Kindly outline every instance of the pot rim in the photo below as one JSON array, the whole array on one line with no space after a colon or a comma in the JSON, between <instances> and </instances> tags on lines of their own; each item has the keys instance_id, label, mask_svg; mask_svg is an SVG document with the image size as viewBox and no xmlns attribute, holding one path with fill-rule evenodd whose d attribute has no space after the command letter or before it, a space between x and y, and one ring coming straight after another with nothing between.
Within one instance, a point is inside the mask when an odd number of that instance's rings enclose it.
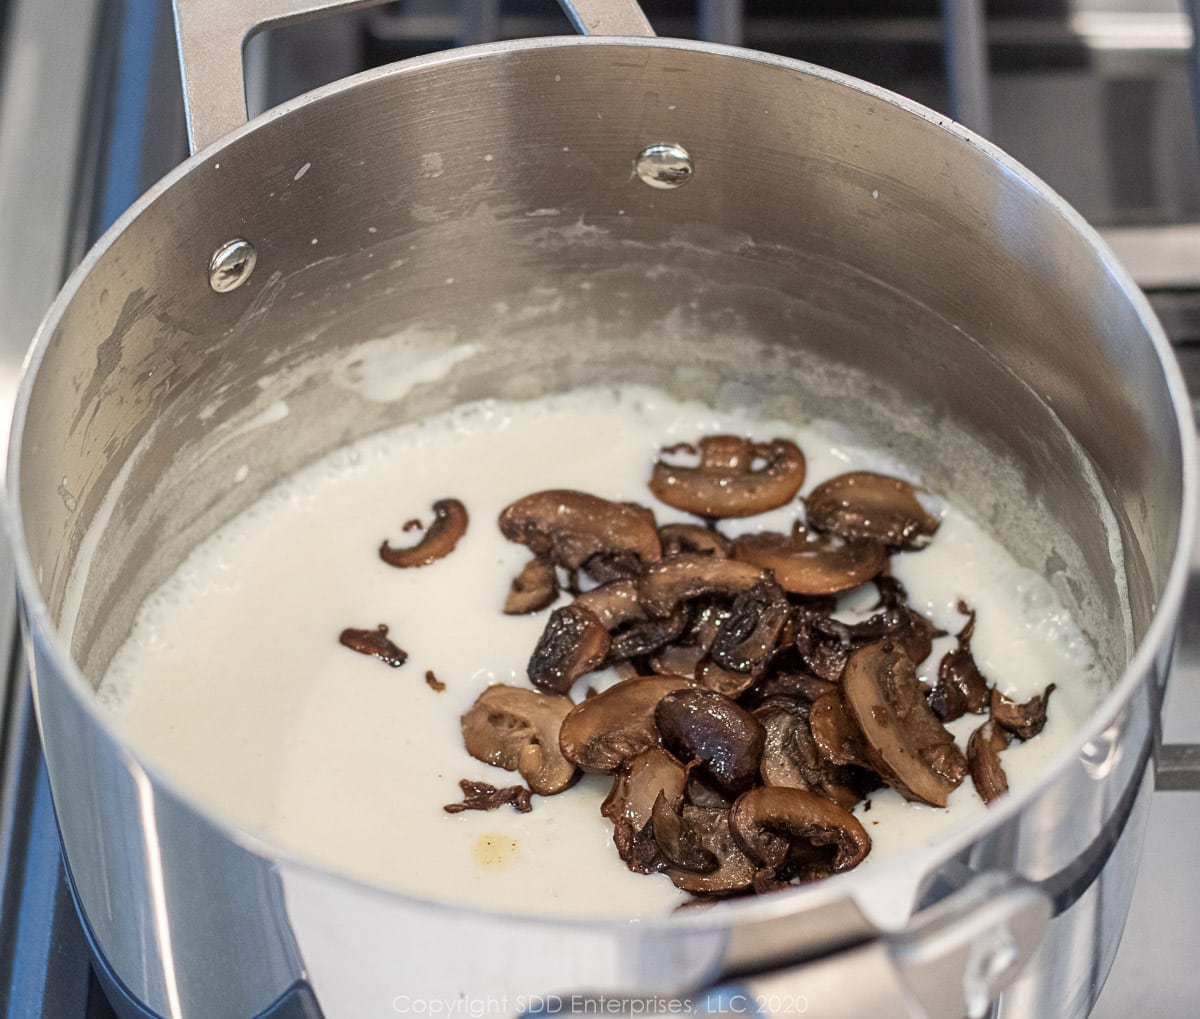
<instances>
[{"instance_id":1,"label":"pot rim","mask_svg":"<svg viewBox=\"0 0 1200 1019\"><path fill-rule=\"evenodd\" d=\"M1145 297L1095 229L1056 192L1000 148L950 119L901 95L819 65L738 47L669 38L550 36L465 47L412 58L351 75L274 107L189 157L153 185L124 212L95 243L67 279L38 328L23 363L9 438L5 493L8 525L22 604L29 623L24 639L43 643L64 675L68 689L87 715L118 748L130 768L140 770L156 789L164 790L235 845L281 868L296 868L322 878L402 902L540 926L626 927L629 919L498 911L425 897L379 885L276 844L267 837L237 825L201 803L142 756L95 701L94 688L82 674L59 630L53 625L25 543L20 494L21 444L34 382L54 332L80 286L115 241L163 194L185 183L190 174L242 138L313 105L374 82L482 60L499 60L509 53L587 47L626 47L702 53L718 59L746 61L818 79L861 93L942 130L984 155L998 169L1038 195L1093 251L1134 308L1154 348L1170 395L1180 446L1182 467L1179 527L1171 567L1151 623L1120 676L1067 745L1052 758L1040 779L1009 795L961 828L938 838L934 845L906 850L862 875L851 872L776 894L723 902L719 911L691 910L638 919L638 926L652 931L725 928L813 910L849 899L877 919L876 910L855 891L873 886L906 888L906 907L893 923L905 924L922 881L933 871L1043 794L1086 744L1113 725L1172 638L1186 585L1198 507L1197 441L1187 389L1169 341Z\"/></svg>"}]
</instances>

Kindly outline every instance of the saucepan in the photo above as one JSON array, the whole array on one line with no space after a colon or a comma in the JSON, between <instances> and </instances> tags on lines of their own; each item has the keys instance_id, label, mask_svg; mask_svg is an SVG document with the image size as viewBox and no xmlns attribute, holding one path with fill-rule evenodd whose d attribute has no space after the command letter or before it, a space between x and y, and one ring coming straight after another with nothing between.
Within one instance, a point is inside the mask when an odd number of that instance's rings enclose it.
<instances>
[{"instance_id":1,"label":"saucepan","mask_svg":"<svg viewBox=\"0 0 1200 1019\"><path fill-rule=\"evenodd\" d=\"M1084 220L1014 160L942 116L875 87L811 65L735 48L656 38L633 2L563 2L584 36L506 42L403 61L319 89L246 123L240 47L253 29L349 4L329 0L175 0L194 155L138 201L88 254L50 310L33 345L17 403L8 479L26 642L56 815L73 890L109 983L132 1014L165 1016L386 1015L425 1005L508 1011L573 995L666 995L683 1007L837 1016L1086 1015L1116 949L1130 897L1152 780L1150 766L1195 506L1194 447L1184 385L1147 303ZM93 689L143 601L202 539L247 506L271 482L354 438L488 396L516 399L629 380L712 401L750 397L777 412L849 422L872 444L896 453L1047 578L1089 634L1111 682L1090 718L1037 782L1000 800L984 816L869 880L866 874L634 924L509 916L395 894L286 853L196 802L161 775L110 725ZM405 381L376 394L333 384L362 344L399 336L392 361ZM247 458L272 469L229 483ZM263 412L280 399L291 408L286 421Z\"/></svg>"}]
</instances>

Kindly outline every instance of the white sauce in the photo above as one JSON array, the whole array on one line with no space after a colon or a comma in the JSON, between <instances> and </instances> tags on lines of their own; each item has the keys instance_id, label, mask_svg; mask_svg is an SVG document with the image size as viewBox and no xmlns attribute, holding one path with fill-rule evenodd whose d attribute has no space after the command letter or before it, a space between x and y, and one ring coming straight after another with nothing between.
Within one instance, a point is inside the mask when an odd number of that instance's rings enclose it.
<instances>
[{"instance_id":1,"label":"white sauce","mask_svg":"<svg viewBox=\"0 0 1200 1019\"><path fill-rule=\"evenodd\" d=\"M820 431L670 400L648 389L584 391L530 403L476 405L358 442L286 481L195 551L169 582L146 602L99 691L125 736L194 798L290 852L373 882L426 897L529 912L630 917L667 912L684 898L663 876L636 876L625 869L611 843L611 826L598 812L610 780L589 777L562 796L534 799L534 811L444 813L442 805L460 799L459 778L509 785L520 778L471 759L462 747L458 718L493 681L526 683L524 669L547 616L509 617L499 611L509 584L529 554L502 538L494 521L505 504L540 488L567 487L653 506L661 523L687 517L655 503L645 484L660 446L718 432L796 439L809 460L806 487L851 468L906 473L900 464L825 438ZM979 610L973 649L984 676L1021 701L1057 682L1044 734L1007 750L1003 760L1013 788L1032 780L1088 714L1098 689L1090 651L1044 581L1016 565L1008 554L953 507L943 507L944 522L931 546L892 559L915 605L952 633L965 621L954 606L963 597ZM890 791L876 792L862 817L875 843L864 867L958 827L984 807L967 780L943 810L907 804ZM460 498L472 514L468 533L451 556L423 569L394 570L376 555L381 540L407 546L417 539L400 526L446 496ZM410 659L398 670L338 645L340 630L384 623ZM787 529L795 506L730 526L726 530ZM953 640L946 638L922 668L928 676ZM961 744L980 718L971 716L956 724ZM429 669L448 686L438 694L423 679Z\"/></svg>"}]
</instances>

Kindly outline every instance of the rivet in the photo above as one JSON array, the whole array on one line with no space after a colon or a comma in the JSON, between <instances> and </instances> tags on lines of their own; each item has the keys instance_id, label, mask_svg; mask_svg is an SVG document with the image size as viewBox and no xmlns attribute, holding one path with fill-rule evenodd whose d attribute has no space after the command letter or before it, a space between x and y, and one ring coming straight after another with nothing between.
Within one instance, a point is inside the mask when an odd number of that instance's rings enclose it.
<instances>
[{"instance_id":1,"label":"rivet","mask_svg":"<svg viewBox=\"0 0 1200 1019\"><path fill-rule=\"evenodd\" d=\"M694 168L690 154L679 145L659 143L647 147L638 155L634 162L634 168L637 175L647 185L659 189L674 189L680 187L691 179L694 173Z\"/></svg>"},{"instance_id":2,"label":"rivet","mask_svg":"<svg viewBox=\"0 0 1200 1019\"><path fill-rule=\"evenodd\" d=\"M257 260L257 251L251 243L238 237L223 244L212 256L209 267L211 289L219 293L227 293L240 287L253 273Z\"/></svg>"}]
</instances>

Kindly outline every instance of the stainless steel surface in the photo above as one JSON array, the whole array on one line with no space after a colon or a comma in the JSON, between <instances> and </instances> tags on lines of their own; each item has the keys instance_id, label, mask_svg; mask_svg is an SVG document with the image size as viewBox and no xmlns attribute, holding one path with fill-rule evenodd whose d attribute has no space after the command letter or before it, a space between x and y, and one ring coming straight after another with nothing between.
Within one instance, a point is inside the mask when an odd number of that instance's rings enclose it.
<instances>
[{"instance_id":1,"label":"stainless steel surface","mask_svg":"<svg viewBox=\"0 0 1200 1019\"><path fill-rule=\"evenodd\" d=\"M1178 125L1189 108L1173 105L1175 54L1187 42L1170 15L1117 12L1116 8L1142 7L1138 4L1072 3L1072 28L1085 33L1091 52L1131 53L1133 72L1122 72L1107 61L1096 58L1085 75L1135 74L1120 82L1122 92L1146 97L1146 106L1130 107L1113 82L1103 90L1081 89L1085 74L1070 72L1040 77L1032 63L1017 76L1003 66L993 72L1001 139L1049 177L1103 224L1116 217L1145 216L1152 220L1188 215L1188 199L1178 205L1174 182L1189 179L1170 170L1177 155L1188 166L1195 164L1190 131L1177 131L1174 137L1187 143L1163 146L1159 134L1146 150L1142 124ZM1137 1011L1156 1016L1190 1016L1200 992L1200 976L1178 947L1195 939L1197 911L1189 896L1179 891L1191 887L1192 832L1200 822L1200 800L1193 794L1172 793L1155 795L1151 804L1145 863L1140 874L1127 934L1106 992L1094 1014L1113 1019ZM752 7L743 26L760 47L766 40L810 39L817 45L847 36L880 45L922 35L933 42L938 32L932 22L860 19L837 23L836 28L814 19L782 21L765 36L761 7ZM1195 605L1185 617L1184 640L1176 656L1175 675L1164 715L1166 738L1193 741L1200 737L1200 702L1194 662L1197 633L1188 634L1188 619L1198 618ZM1068 37L1051 22L992 21L993 43L1004 48L1041 32L1047 54ZM1125 205L1137 195L1127 188L1092 187L1115 165L1131 167L1136 160L1145 180L1155 182L1153 207L1133 208ZM1177 336L1200 336L1191 315L1187 290L1152 293L1153 300ZM1155 261L1187 287L1188 255L1165 256L1155 243L1156 230L1144 230L1137 246L1152 267ZM1120 131L1108 138L1074 131L1092 124L1091 103L1114 100L1123 111ZM432 11L436 4L410 4L388 17L390 26L440 30L445 19L410 10ZM500 29L508 34L536 23L507 5ZM61 889L34 884L28 890L29 900L67 902ZM50 988L78 988L86 966L50 979ZM1154 278L1141 275L1142 261L1121 251L1139 281L1154 287ZM54 232L58 209L38 209L47 236ZM69 927L69 905L51 910L55 933L60 926ZM70 954L56 932L50 944L52 961ZM22 923L20 941L28 947L42 938ZM28 1015L20 999L9 998L7 1015ZM1054 124L1057 110L1072 130L1045 131L1045 124ZM40 835L30 847L36 861L49 844ZM462 41L479 41L463 28L450 31ZM662 23L667 31L678 30L680 22L673 14ZM79 1001L84 992L77 990L51 1001ZM51 1015L76 1015L49 1005ZM465 26L464 14L447 23ZM322 35L326 50L335 32ZM1004 7L996 3L991 12L1003 16ZM12 803L3 803L6 823ZM65 941L78 940L78 934L64 934ZM1146 3L1157 10L1170 5Z\"/></svg>"},{"instance_id":2,"label":"stainless steel surface","mask_svg":"<svg viewBox=\"0 0 1200 1019\"><path fill-rule=\"evenodd\" d=\"M67 288L40 360L29 425L15 434L25 527L54 615L62 613L76 535L97 515L107 485L153 422L167 424L154 455L131 464L127 490L175 493L178 503L118 502L74 624L76 652L93 671L111 651L111 632L202 530L238 509L239 492L195 515L217 463L191 471L196 411L223 393L227 422L253 412L256 398L293 400L301 427L279 468L392 418L422 414L447 394L418 391L404 407L328 406L301 367L339 350L340 337L380 335L414 316L474 336L475 311L554 273L568 299L561 310L516 309L541 321L480 339L485 353L444 383L465 400L535 357L549 331L615 313L607 288L629 286L661 244L672 245L671 288L640 298L637 335L609 320L610 346L589 345L588 377L617 378L634 362L664 386L733 303L759 322L787 323L760 359L706 343L714 383L724 374L781 399L802 385L811 413L840 402L861 363L895 379L906 406L869 405L863 426L904 444L935 485L978 505L994 501L1008 452L1019 458L1002 529L1038 532L1082 586L1073 593L1085 618L1117 615L1106 531L1048 403L1094 459L1126 536L1132 630L1147 642L1126 679L1053 778L941 847L974 866L1025 872L1053 896L1074 945L1045 944L1023 993L1035 1001L1052 990L1063 1014L1083 1014L1114 946L1133 861L1105 864L1129 811L1137 828L1166 637L1181 578L1175 558L1181 461L1191 446L1171 412L1179 385L1159 363L1165 348L1137 298L1075 218L983 146L917 111L817 72L682 44L582 42L537 43L428 60L361 78L244 130L156 192ZM94 709L87 685L64 665L35 605L37 679L51 776L81 896L110 960L152 1006L175 1013L208 995L214 1011L257 1005L302 969L332 1011L347 1012L402 977L417 989L500 990L505 979L537 986L539 953L553 950L591 961L579 981L619 989L657 981L696 982L724 967L770 964L766 943L785 957L870 934L868 898L829 885L762 903L730 904L721 920L683 917L619 934L639 962L608 967L611 930L545 926L506 973L446 974L442 950L508 927L508 922L371 893L282 860L275 869L124 753ZM259 954L244 981L201 990L188 982L197 970L226 969L249 948L229 941L214 960L214 934L229 926L228 903L196 901L196 875L218 875L256 897L268 928L244 933ZM701 176L679 192L629 191L629 154L668 126L703 149ZM194 273L235 223L245 223L267 279L219 299ZM559 208L564 226L585 218L599 233L589 247L516 214L496 218L490 243L467 242L462 194L525 208ZM399 292L343 307L344 283L369 278L366 256L417 243L422 254ZM975 488L942 460L950 422L993 469ZM688 338L668 336L650 359L640 339L689 293L696 302ZM80 393L61 369L108 335L107 371ZM426 932L400 973L383 931L397 923ZM804 187L782 194L773 154L783 148L805 162ZM463 97L488 95L498 61L505 123L487 109L462 119ZM445 258L463 267L464 252L483 261L444 308ZM410 180L421 223L383 201L396 174ZM426 152L459 149L453 173L420 175ZM535 108L520 99L563 72L589 87L544 91ZM579 93L605 113L606 135L573 115ZM106 845L107 873L80 866L78 846ZM544 375L548 386L571 386L582 366L573 362ZM336 311L342 330L314 335L300 325ZM1061 370L1067 355L1091 394L1084 404ZM429 115L431 96L458 115L453 128ZM188 886L170 880L177 852L188 853ZM555 150L574 173L520 155ZM318 935L339 917L346 942L332 947ZM1124 659L1123 633L1106 634L1102 653ZM736 105L726 124L709 117L714 97ZM733 182L749 198L736 210L720 200ZM714 234L679 235L679 223L713 223ZM269 360L278 381L268 394L255 384ZM271 189L295 195L285 212L265 200ZM940 439L918 413L914 405L940 415ZM337 256L312 262L311 237ZM825 361L825 387L813 387L812 364ZM803 334L825 337L803 351L789 346ZM117 457L100 463L88 451L98 442ZM679 101L644 106L646 89ZM1071 271L1047 285L1047 261ZM108 815L89 816L85 803L108 803ZM642 68L636 83L624 71L631 59ZM1077 825L1060 826L1064 801ZM601 292L572 287L585 275ZM903 352L920 339L921 362ZM272 301L282 282L293 300ZM364 248L365 223L379 231Z\"/></svg>"}]
</instances>

